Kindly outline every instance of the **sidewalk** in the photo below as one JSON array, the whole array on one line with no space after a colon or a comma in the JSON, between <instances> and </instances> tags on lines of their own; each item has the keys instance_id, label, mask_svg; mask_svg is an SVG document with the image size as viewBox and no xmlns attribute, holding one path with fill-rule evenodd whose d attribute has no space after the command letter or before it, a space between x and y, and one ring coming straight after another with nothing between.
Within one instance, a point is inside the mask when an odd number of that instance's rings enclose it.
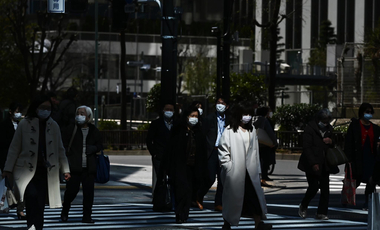
<instances>
[{"instance_id":1,"label":"sidewalk","mask_svg":"<svg viewBox=\"0 0 380 230\"><path fill-rule=\"evenodd\" d=\"M150 155L148 150L145 150L137 149L135 150L104 150L104 154L107 155ZM299 153L294 153L280 152L276 152L276 159L279 160L294 160L298 161L301 154Z\"/></svg>"}]
</instances>

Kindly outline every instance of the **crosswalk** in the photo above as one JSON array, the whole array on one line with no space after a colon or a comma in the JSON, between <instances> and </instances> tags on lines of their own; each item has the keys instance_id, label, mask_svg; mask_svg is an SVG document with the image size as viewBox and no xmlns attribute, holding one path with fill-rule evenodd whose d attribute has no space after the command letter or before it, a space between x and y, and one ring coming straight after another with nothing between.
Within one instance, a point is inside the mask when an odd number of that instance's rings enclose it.
<instances>
[{"instance_id":1,"label":"crosswalk","mask_svg":"<svg viewBox=\"0 0 380 230\"><path fill-rule=\"evenodd\" d=\"M126 203L124 204L94 205L93 210L93 219L97 222L94 224L87 224L81 223L82 213L82 205L73 205L69 214L69 221L64 223L60 221L60 209L45 209L45 219L44 230L54 229L56 230L63 229L77 230L86 229L221 229L223 222L222 213L208 210L191 209L189 218L187 223L181 224L175 223L175 214L172 212L153 212L151 204L135 203ZM272 224L274 229L322 229L349 230L354 229L358 230L363 229L367 229L367 224L362 222L333 219L325 221L321 221L310 218L302 219L298 217L272 214L268 214L268 220L265 222ZM0 229L25 229L26 225L26 220L17 220L15 210L11 210L9 214L0 214ZM232 229L254 229L254 219L242 218L238 227L232 227ZM294 205L286 205L290 213L296 213L298 206ZM342 211L350 212L350 209L342 209ZM276 204L268 204L268 207L272 206L276 206ZM351 210L355 212L360 210Z\"/></svg>"}]
</instances>

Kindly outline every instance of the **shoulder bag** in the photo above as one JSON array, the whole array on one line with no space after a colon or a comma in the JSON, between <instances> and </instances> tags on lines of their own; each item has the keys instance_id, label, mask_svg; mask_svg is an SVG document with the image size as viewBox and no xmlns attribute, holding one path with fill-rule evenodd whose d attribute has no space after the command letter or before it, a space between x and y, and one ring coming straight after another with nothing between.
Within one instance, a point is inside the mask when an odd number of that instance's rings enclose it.
<instances>
[{"instance_id":1,"label":"shoulder bag","mask_svg":"<svg viewBox=\"0 0 380 230\"><path fill-rule=\"evenodd\" d=\"M106 154L105 156L102 149L100 155L97 155L97 174L95 180L96 183L106 183L109 181L110 177L110 163L109 158Z\"/></svg>"},{"instance_id":2,"label":"shoulder bag","mask_svg":"<svg viewBox=\"0 0 380 230\"><path fill-rule=\"evenodd\" d=\"M327 161L330 166L336 166L347 163L348 161L348 159L342 149L338 146L334 148L328 148L326 155L326 157Z\"/></svg>"}]
</instances>

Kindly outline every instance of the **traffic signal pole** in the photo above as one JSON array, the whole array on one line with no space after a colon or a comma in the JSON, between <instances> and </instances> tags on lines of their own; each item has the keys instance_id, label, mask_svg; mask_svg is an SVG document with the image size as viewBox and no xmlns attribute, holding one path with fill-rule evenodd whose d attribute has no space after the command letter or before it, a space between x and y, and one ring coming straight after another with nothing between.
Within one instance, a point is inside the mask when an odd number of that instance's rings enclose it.
<instances>
[{"instance_id":1,"label":"traffic signal pole","mask_svg":"<svg viewBox=\"0 0 380 230\"><path fill-rule=\"evenodd\" d=\"M230 20L232 9L231 11L232 7L233 0L224 0L224 23L223 27L224 31L223 40L223 63L222 84L222 97L227 101L229 101L230 97L230 46L231 42L230 25Z\"/></svg>"},{"instance_id":2,"label":"traffic signal pole","mask_svg":"<svg viewBox=\"0 0 380 230\"><path fill-rule=\"evenodd\" d=\"M174 9L173 0L163 0L162 9L162 29L161 33L162 39L162 58L161 85L161 104L162 108L165 104L169 103L176 104L176 89L177 67L177 33L178 35L177 26L177 20L174 14Z\"/></svg>"}]
</instances>

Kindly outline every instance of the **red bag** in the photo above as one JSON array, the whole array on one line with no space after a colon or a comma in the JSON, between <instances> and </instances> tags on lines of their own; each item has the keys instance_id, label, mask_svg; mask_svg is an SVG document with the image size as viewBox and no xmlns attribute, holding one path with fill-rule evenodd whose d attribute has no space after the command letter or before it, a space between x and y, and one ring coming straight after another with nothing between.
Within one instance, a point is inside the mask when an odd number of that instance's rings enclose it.
<instances>
[{"instance_id":1,"label":"red bag","mask_svg":"<svg viewBox=\"0 0 380 230\"><path fill-rule=\"evenodd\" d=\"M345 169L345 177L343 181L343 186L341 194L341 203L344 204L356 205L356 180L354 179L352 179L352 172L351 163L347 163ZM348 172L349 170L349 174L348 176Z\"/></svg>"}]
</instances>

